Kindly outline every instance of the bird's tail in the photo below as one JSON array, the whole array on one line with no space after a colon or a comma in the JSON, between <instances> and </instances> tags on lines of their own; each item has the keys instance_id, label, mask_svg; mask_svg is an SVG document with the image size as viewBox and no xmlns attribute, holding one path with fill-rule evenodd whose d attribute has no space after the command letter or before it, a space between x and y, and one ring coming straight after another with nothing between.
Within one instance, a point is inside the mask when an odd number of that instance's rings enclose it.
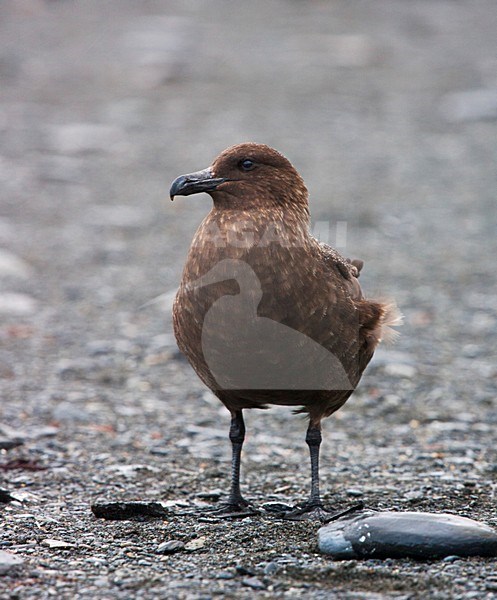
<instances>
[{"instance_id":1,"label":"bird's tail","mask_svg":"<svg viewBox=\"0 0 497 600\"><path fill-rule=\"evenodd\" d=\"M396 341L400 334L394 327L402 326L403 320L403 316L394 300L387 300L382 303L381 307L380 328L380 341L383 341L387 343L392 343Z\"/></svg>"}]
</instances>

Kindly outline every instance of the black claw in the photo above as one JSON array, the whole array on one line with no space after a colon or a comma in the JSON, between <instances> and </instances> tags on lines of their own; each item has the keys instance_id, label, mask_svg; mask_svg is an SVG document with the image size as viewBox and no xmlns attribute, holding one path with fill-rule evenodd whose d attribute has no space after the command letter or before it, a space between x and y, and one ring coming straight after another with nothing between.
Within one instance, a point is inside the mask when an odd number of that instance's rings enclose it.
<instances>
[{"instance_id":1,"label":"black claw","mask_svg":"<svg viewBox=\"0 0 497 600\"><path fill-rule=\"evenodd\" d=\"M327 523L338 519L342 517L360 510L363 510L365 506L363 502L360 502L356 504L345 510L330 515L324 522Z\"/></svg>"}]
</instances>

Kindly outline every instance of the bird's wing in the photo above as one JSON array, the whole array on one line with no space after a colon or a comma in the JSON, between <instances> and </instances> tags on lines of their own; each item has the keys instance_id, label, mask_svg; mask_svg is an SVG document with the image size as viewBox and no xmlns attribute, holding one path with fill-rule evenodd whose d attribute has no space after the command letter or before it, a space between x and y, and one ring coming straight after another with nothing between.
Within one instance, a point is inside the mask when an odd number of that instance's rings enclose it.
<instances>
[{"instance_id":1,"label":"bird's wing","mask_svg":"<svg viewBox=\"0 0 497 600\"><path fill-rule=\"evenodd\" d=\"M337 250L324 243L319 243L320 249L325 263L334 265L342 276L349 293L354 300L362 300L363 296L360 284L357 280L364 265L364 261L357 259L351 259L343 257Z\"/></svg>"}]
</instances>

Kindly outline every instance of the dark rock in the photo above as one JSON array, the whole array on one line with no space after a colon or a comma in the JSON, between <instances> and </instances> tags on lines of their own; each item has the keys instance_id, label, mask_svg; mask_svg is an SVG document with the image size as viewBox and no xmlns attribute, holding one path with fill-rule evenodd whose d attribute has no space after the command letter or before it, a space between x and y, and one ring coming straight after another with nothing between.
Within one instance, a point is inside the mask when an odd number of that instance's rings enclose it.
<instances>
[{"instance_id":1,"label":"dark rock","mask_svg":"<svg viewBox=\"0 0 497 600\"><path fill-rule=\"evenodd\" d=\"M14 438L0 438L0 450L9 450L19 446L23 444L25 441L21 438L16 437Z\"/></svg>"},{"instance_id":2,"label":"dark rock","mask_svg":"<svg viewBox=\"0 0 497 600\"><path fill-rule=\"evenodd\" d=\"M221 571L217 573L216 578L218 579L225 580L229 580L234 579L235 576L233 572L229 571Z\"/></svg>"},{"instance_id":3,"label":"dark rock","mask_svg":"<svg viewBox=\"0 0 497 600\"><path fill-rule=\"evenodd\" d=\"M243 585L252 589L257 590L262 590L266 589L266 585L256 577L250 577L242 580L242 585Z\"/></svg>"},{"instance_id":4,"label":"dark rock","mask_svg":"<svg viewBox=\"0 0 497 600\"><path fill-rule=\"evenodd\" d=\"M159 545L157 549L157 553L164 554L173 554L185 550L185 543L180 540L170 540L163 542Z\"/></svg>"},{"instance_id":5,"label":"dark rock","mask_svg":"<svg viewBox=\"0 0 497 600\"><path fill-rule=\"evenodd\" d=\"M218 501L222 495L224 493L220 490L210 490L212 491L202 492L196 494L197 498L205 500Z\"/></svg>"},{"instance_id":6,"label":"dark rock","mask_svg":"<svg viewBox=\"0 0 497 600\"><path fill-rule=\"evenodd\" d=\"M90 506L93 513L97 518L101 518L109 520L124 520L139 517L150 517L161 518L170 514L170 511L161 504L156 502L114 502L110 503L96 503Z\"/></svg>"},{"instance_id":7,"label":"dark rock","mask_svg":"<svg viewBox=\"0 0 497 600\"><path fill-rule=\"evenodd\" d=\"M161 456L165 456L171 453L171 449L167 447L159 446L155 446L150 448L150 454L155 455Z\"/></svg>"},{"instance_id":8,"label":"dark rock","mask_svg":"<svg viewBox=\"0 0 497 600\"><path fill-rule=\"evenodd\" d=\"M402 513L365 511L340 518L321 528L318 533L319 550L338 559L365 558L397 558L410 557L420 559L432 559L450 556L497 556L497 533L488 526L473 520L455 515L414 512Z\"/></svg>"},{"instance_id":9,"label":"dark rock","mask_svg":"<svg viewBox=\"0 0 497 600\"><path fill-rule=\"evenodd\" d=\"M7 490L0 489L0 503L8 503L16 500L16 498L11 495Z\"/></svg>"},{"instance_id":10,"label":"dark rock","mask_svg":"<svg viewBox=\"0 0 497 600\"><path fill-rule=\"evenodd\" d=\"M247 575L251 577L255 576L255 571L249 568L242 565L238 565L237 564L236 569L237 574L242 575Z\"/></svg>"},{"instance_id":11,"label":"dark rock","mask_svg":"<svg viewBox=\"0 0 497 600\"><path fill-rule=\"evenodd\" d=\"M31 460L23 458L17 458L9 461L5 463L0 464L0 470L8 471L13 470L41 471L48 468L40 464L35 460Z\"/></svg>"},{"instance_id":12,"label":"dark rock","mask_svg":"<svg viewBox=\"0 0 497 600\"><path fill-rule=\"evenodd\" d=\"M267 502L262 505L262 508L269 513L281 513L290 512L294 507L285 503L275 502Z\"/></svg>"}]
</instances>

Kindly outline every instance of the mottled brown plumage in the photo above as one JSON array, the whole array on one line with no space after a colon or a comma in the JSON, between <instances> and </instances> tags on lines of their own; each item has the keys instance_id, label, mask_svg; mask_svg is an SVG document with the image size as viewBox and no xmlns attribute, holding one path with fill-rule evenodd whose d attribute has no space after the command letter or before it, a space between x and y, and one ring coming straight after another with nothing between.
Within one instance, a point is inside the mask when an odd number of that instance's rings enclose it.
<instances>
[{"instance_id":1,"label":"mottled brown plumage","mask_svg":"<svg viewBox=\"0 0 497 600\"><path fill-rule=\"evenodd\" d=\"M322 511L318 483L318 452L321 439L321 420L341 407L354 390L384 333L399 320L394 305L364 299L358 280L363 261L345 259L334 249L317 241L309 232L308 192L301 177L284 156L265 145L246 143L226 149L207 170L177 178L171 188L171 197L206 191L213 197L213 207L198 229L192 242L173 310L174 328L179 347L204 383L217 395L232 414L230 435L233 445L233 478L229 506L237 513L244 513L247 505L241 496L238 483L241 447L244 435L242 409L263 408L270 404L302 407L299 411L308 413L310 421L306 440L311 450L312 490L309 502L292 516L316 509Z\"/></svg>"}]
</instances>

